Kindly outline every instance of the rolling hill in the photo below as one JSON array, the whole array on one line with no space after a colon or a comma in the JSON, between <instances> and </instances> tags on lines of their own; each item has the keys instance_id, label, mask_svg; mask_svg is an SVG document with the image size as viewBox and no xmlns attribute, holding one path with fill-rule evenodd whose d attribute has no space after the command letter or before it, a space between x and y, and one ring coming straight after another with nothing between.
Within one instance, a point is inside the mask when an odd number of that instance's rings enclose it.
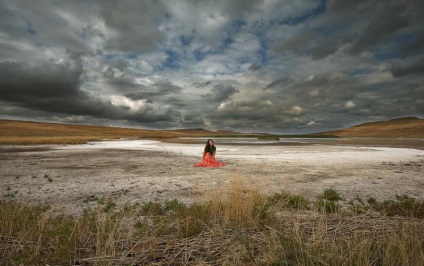
<instances>
[{"instance_id":1,"label":"rolling hill","mask_svg":"<svg viewBox=\"0 0 424 266\"><path fill-rule=\"evenodd\" d=\"M382 138L424 138L424 120L416 117L405 117L384 121L372 122L361 124L348 128L333 131L318 133L314 135L333 135L339 137L359 137Z\"/></svg>"},{"instance_id":2,"label":"rolling hill","mask_svg":"<svg viewBox=\"0 0 424 266\"><path fill-rule=\"evenodd\" d=\"M88 141L104 139L135 138L156 138L201 137L207 136L214 137L224 136L229 137L263 137L270 138L283 136L276 136L256 133L252 134L246 134L230 131L223 130L219 131L211 131L200 128L192 129L166 130L153 130L110 127L79 125L36 122L9 120L0 120L0 144L65 144L84 143ZM333 136L342 137L393 138L424 138L424 119L413 117L406 117L391 120L366 123L343 129L306 135L299 135L299 137L324 137Z\"/></svg>"},{"instance_id":3,"label":"rolling hill","mask_svg":"<svg viewBox=\"0 0 424 266\"><path fill-rule=\"evenodd\" d=\"M0 120L0 144L67 144L84 143L88 141L103 139L136 138L159 138L163 139L167 138L188 137L217 136L226 134L221 132L215 132L202 129L161 130L133 129L127 128L96 126L52 123L8 120Z\"/></svg>"}]
</instances>

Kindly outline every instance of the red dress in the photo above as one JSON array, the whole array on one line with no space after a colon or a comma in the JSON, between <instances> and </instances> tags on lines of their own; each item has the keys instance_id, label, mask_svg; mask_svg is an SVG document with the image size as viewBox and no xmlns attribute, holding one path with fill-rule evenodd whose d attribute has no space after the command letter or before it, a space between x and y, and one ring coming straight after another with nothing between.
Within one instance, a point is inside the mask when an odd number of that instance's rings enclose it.
<instances>
[{"instance_id":1,"label":"red dress","mask_svg":"<svg viewBox=\"0 0 424 266\"><path fill-rule=\"evenodd\" d=\"M203 159L201 162L194 165L196 167L221 167L227 165L224 163L222 163L215 160L214 156L213 156L208 152L207 151L203 157Z\"/></svg>"}]
</instances>

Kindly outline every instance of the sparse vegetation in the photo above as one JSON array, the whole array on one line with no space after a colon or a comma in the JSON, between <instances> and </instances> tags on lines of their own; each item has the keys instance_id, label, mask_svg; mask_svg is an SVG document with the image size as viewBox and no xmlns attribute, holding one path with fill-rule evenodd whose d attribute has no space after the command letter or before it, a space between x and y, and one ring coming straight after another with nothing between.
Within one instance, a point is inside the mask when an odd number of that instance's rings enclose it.
<instances>
[{"instance_id":1,"label":"sparse vegetation","mask_svg":"<svg viewBox=\"0 0 424 266\"><path fill-rule=\"evenodd\" d=\"M53 182L53 179L49 176L46 174L44 174L44 179L47 179L48 182Z\"/></svg>"},{"instance_id":2,"label":"sparse vegetation","mask_svg":"<svg viewBox=\"0 0 424 266\"><path fill-rule=\"evenodd\" d=\"M98 198L94 196L86 197L85 202L98 202L97 207L92 210L87 209L82 216L54 217L47 215L45 206L22 205L14 202L0 200L0 255L3 263L14 265L39 265L52 264L94 265L172 264L195 265L199 264L256 265L373 265L377 264L384 265L419 265L424 259L424 223L423 219L417 219L424 203L404 195L392 201L377 202L377 200L366 203L358 197L350 202L352 212L341 212L334 214L308 208L309 202L303 196L279 193L269 196L261 195L238 180L234 180L230 188L212 193L210 200L186 205L175 199L162 203L153 201L142 204L125 205L122 209L117 209L112 199ZM329 189L316 198L315 204L321 201L337 203L342 197L339 192ZM365 213L359 214L353 210L355 204L381 214L369 216Z\"/></svg>"},{"instance_id":3,"label":"sparse vegetation","mask_svg":"<svg viewBox=\"0 0 424 266\"><path fill-rule=\"evenodd\" d=\"M164 209L163 209L161 204L158 202L149 201L142 206L142 213L143 215L154 216L161 215L164 213Z\"/></svg>"},{"instance_id":4,"label":"sparse vegetation","mask_svg":"<svg viewBox=\"0 0 424 266\"><path fill-rule=\"evenodd\" d=\"M116 206L116 202L115 204L111 198L109 198L105 204L104 208L103 209L104 212L108 212L115 208Z\"/></svg>"},{"instance_id":5,"label":"sparse vegetation","mask_svg":"<svg viewBox=\"0 0 424 266\"><path fill-rule=\"evenodd\" d=\"M338 191L337 191L333 189L325 189L322 194L317 197L317 201L315 202L315 206L319 211L327 213L334 213L338 212L340 208L340 204L337 202L343 200L343 198Z\"/></svg>"},{"instance_id":6,"label":"sparse vegetation","mask_svg":"<svg viewBox=\"0 0 424 266\"><path fill-rule=\"evenodd\" d=\"M305 209L309 208L308 207L309 201L302 196L300 195L294 195L287 193L275 193L275 194L269 197L268 198L268 202L269 200L270 204L277 205L281 204L283 208Z\"/></svg>"},{"instance_id":7,"label":"sparse vegetation","mask_svg":"<svg viewBox=\"0 0 424 266\"><path fill-rule=\"evenodd\" d=\"M377 200L373 201L372 208L389 216L409 216L417 218L424 218L424 201L419 201L406 195L400 195L402 196L397 195L395 200L386 200L382 202L378 202Z\"/></svg>"},{"instance_id":8,"label":"sparse vegetation","mask_svg":"<svg viewBox=\"0 0 424 266\"><path fill-rule=\"evenodd\" d=\"M3 197L8 198L14 198L16 193L9 192L3 195L5 196Z\"/></svg>"},{"instance_id":9,"label":"sparse vegetation","mask_svg":"<svg viewBox=\"0 0 424 266\"><path fill-rule=\"evenodd\" d=\"M92 195L88 196L82 201L85 203L94 202L99 200L98 198Z\"/></svg>"}]
</instances>

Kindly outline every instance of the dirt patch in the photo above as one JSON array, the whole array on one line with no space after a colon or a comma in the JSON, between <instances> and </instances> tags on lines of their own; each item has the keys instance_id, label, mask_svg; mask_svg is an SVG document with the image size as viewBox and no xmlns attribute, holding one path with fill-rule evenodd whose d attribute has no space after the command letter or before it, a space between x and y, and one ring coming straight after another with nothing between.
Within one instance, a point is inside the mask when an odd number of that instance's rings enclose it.
<instances>
[{"instance_id":1,"label":"dirt patch","mask_svg":"<svg viewBox=\"0 0 424 266\"><path fill-rule=\"evenodd\" d=\"M200 160L203 145L150 142L135 145L131 144L129 148L112 148L106 144L103 149L101 142L98 146L82 145L72 149L67 146L0 147L0 197L4 200L13 200L28 203L45 203L52 206L52 210L69 214L79 214L86 208L96 206L96 199L109 199L118 205L141 203L148 201L163 201L175 198L184 203L191 203L207 196L210 191L227 185L235 178L240 178L263 194L286 191L314 198L326 188L335 188L347 199L357 197L366 198L373 197L379 200L392 199L397 195L405 194L420 199L424 199L424 151L416 149L323 145L283 146L243 145L230 145L218 144L217 160L227 162L227 167L209 169L192 167Z\"/></svg>"}]
</instances>

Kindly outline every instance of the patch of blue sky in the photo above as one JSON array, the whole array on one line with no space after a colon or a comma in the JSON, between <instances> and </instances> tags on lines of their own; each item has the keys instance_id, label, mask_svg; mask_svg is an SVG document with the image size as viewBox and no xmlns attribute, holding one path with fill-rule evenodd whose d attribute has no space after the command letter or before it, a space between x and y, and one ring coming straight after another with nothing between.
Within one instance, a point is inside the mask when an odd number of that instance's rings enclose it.
<instances>
[{"instance_id":1,"label":"patch of blue sky","mask_svg":"<svg viewBox=\"0 0 424 266\"><path fill-rule=\"evenodd\" d=\"M259 52L261 60L261 63L264 65L266 65L268 61L267 50L265 47L261 46L261 50L260 48Z\"/></svg>"},{"instance_id":2,"label":"patch of blue sky","mask_svg":"<svg viewBox=\"0 0 424 266\"><path fill-rule=\"evenodd\" d=\"M232 21L232 22L226 32L226 36L223 38L221 48L226 49L224 48L228 48L231 43L233 43L233 39L232 36L233 36L240 32L242 28L243 27L248 24L243 20L238 20L240 19Z\"/></svg>"},{"instance_id":3,"label":"patch of blue sky","mask_svg":"<svg viewBox=\"0 0 424 266\"><path fill-rule=\"evenodd\" d=\"M104 53L103 58L108 60L112 60L116 58L133 59L139 58L137 57L140 56L136 53L108 53L110 54L105 54Z\"/></svg>"},{"instance_id":4,"label":"patch of blue sky","mask_svg":"<svg viewBox=\"0 0 424 266\"><path fill-rule=\"evenodd\" d=\"M232 21L231 26L232 27L234 31L238 31L243 27L247 25L247 22L245 20L237 19Z\"/></svg>"},{"instance_id":5,"label":"patch of blue sky","mask_svg":"<svg viewBox=\"0 0 424 266\"><path fill-rule=\"evenodd\" d=\"M316 17L325 13L327 5L327 0L321 0L319 4L314 8L305 13L295 17L291 17L282 21L279 22L279 24L292 25L297 25L309 19Z\"/></svg>"},{"instance_id":6,"label":"patch of blue sky","mask_svg":"<svg viewBox=\"0 0 424 266\"><path fill-rule=\"evenodd\" d=\"M379 47L374 47L370 49L370 50L374 56L374 58L380 61L389 59L402 57L402 54L399 48L395 49L387 50L383 50Z\"/></svg>"},{"instance_id":7,"label":"patch of blue sky","mask_svg":"<svg viewBox=\"0 0 424 266\"><path fill-rule=\"evenodd\" d=\"M111 60L116 58L122 55L115 53L111 53L109 54L104 54L104 55L103 57L108 60Z\"/></svg>"},{"instance_id":8,"label":"patch of blue sky","mask_svg":"<svg viewBox=\"0 0 424 266\"><path fill-rule=\"evenodd\" d=\"M183 46L190 46L191 41L192 43L193 37L191 36L180 36L180 40Z\"/></svg>"},{"instance_id":9,"label":"patch of blue sky","mask_svg":"<svg viewBox=\"0 0 424 266\"><path fill-rule=\"evenodd\" d=\"M129 53L124 56L128 59L136 59L138 56L138 54L134 53Z\"/></svg>"},{"instance_id":10,"label":"patch of blue sky","mask_svg":"<svg viewBox=\"0 0 424 266\"><path fill-rule=\"evenodd\" d=\"M261 45L259 50L258 52L261 58L261 62L264 66L266 64L268 60L267 49L268 49L267 40L264 35L260 34L257 35L257 36L259 39Z\"/></svg>"},{"instance_id":11,"label":"patch of blue sky","mask_svg":"<svg viewBox=\"0 0 424 266\"><path fill-rule=\"evenodd\" d=\"M207 53L201 51L197 49L197 50L194 51L193 54L196 60L197 61L201 61L206 57Z\"/></svg>"},{"instance_id":12,"label":"patch of blue sky","mask_svg":"<svg viewBox=\"0 0 424 266\"><path fill-rule=\"evenodd\" d=\"M225 39L224 37L222 44L223 48L228 48L229 46L233 41L233 40L229 34Z\"/></svg>"},{"instance_id":13,"label":"patch of blue sky","mask_svg":"<svg viewBox=\"0 0 424 266\"><path fill-rule=\"evenodd\" d=\"M165 61L164 66L166 68L177 68L179 67L179 63L178 62L180 57L178 53L172 50L167 50L165 51L168 56Z\"/></svg>"}]
</instances>

